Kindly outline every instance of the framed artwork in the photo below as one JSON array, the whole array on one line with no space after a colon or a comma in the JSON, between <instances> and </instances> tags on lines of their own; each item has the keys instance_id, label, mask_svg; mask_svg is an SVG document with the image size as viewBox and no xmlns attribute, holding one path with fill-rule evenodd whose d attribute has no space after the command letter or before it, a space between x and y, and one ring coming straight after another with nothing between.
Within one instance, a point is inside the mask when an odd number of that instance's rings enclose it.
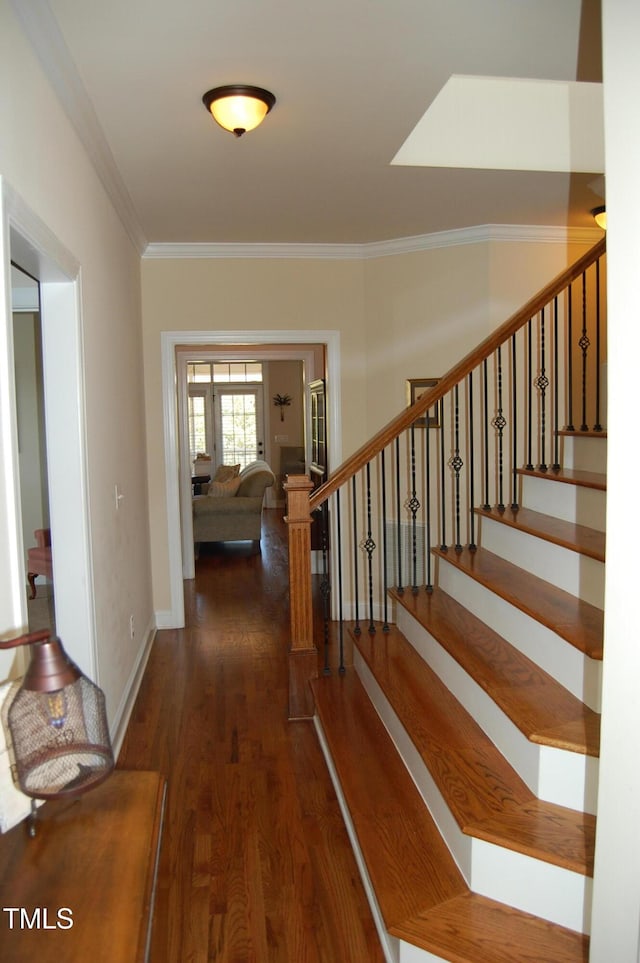
<instances>
[{"instance_id":1,"label":"framed artwork","mask_svg":"<svg viewBox=\"0 0 640 963\"><path fill-rule=\"evenodd\" d=\"M412 405L426 390L434 386L439 382L439 378L422 378L420 379L407 379L407 400L408 406ZM418 427L435 428L439 427L439 418L437 408L433 415L420 417L415 420L414 425Z\"/></svg>"}]
</instances>

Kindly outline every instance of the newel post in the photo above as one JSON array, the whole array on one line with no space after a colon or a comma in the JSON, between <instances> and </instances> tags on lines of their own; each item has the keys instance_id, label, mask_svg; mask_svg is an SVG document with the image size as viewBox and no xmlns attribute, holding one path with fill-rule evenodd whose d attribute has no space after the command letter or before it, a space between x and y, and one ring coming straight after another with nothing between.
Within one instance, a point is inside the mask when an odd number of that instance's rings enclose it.
<instances>
[{"instance_id":1,"label":"newel post","mask_svg":"<svg viewBox=\"0 0 640 963\"><path fill-rule=\"evenodd\" d=\"M314 486L307 475L289 475L284 486L287 496L287 513L285 520L288 526L291 643L289 653L289 719L311 718L314 713L313 699L309 684L310 680L317 677L317 653L313 639L313 622L311 572L311 528L312 520L309 510L309 494Z\"/></svg>"}]
</instances>

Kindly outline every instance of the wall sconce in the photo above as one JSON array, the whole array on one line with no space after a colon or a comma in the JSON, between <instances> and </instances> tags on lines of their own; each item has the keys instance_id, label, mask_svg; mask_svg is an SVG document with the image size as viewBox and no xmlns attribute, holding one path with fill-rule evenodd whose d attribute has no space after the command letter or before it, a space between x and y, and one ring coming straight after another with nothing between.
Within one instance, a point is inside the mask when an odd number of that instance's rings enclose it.
<instances>
[{"instance_id":1,"label":"wall sconce","mask_svg":"<svg viewBox=\"0 0 640 963\"><path fill-rule=\"evenodd\" d=\"M280 408L280 417L281 421L284 421L284 407L290 406L292 402L291 396L285 395L276 394L273 399L274 405Z\"/></svg>"},{"instance_id":2,"label":"wall sconce","mask_svg":"<svg viewBox=\"0 0 640 963\"><path fill-rule=\"evenodd\" d=\"M22 792L32 798L32 822L29 832L34 835L35 800L79 795L103 781L114 769L114 759L108 729L104 695L67 656L59 639L44 630L0 643L1 650L31 644L31 660L21 685L8 709L7 719L12 740L17 782Z\"/></svg>"},{"instance_id":3,"label":"wall sconce","mask_svg":"<svg viewBox=\"0 0 640 963\"><path fill-rule=\"evenodd\" d=\"M597 225L603 230L606 231L607 227L606 206L602 205L592 209L591 213L595 220Z\"/></svg>"},{"instance_id":4,"label":"wall sconce","mask_svg":"<svg viewBox=\"0 0 640 963\"><path fill-rule=\"evenodd\" d=\"M233 84L215 88L204 94L202 99L205 106L219 125L239 137L247 131L254 129L261 123L266 115L274 106L276 99L272 93L262 88L243 84Z\"/></svg>"}]
</instances>

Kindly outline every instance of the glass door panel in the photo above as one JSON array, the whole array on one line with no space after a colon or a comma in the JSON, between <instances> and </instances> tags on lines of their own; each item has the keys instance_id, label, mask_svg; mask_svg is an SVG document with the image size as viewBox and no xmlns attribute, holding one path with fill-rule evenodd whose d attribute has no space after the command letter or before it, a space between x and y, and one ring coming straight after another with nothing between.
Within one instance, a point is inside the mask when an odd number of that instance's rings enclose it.
<instances>
[{"instance_id":1,"label":"glass door panel","mask_svg":"<svg viewBox=\"0 0 640 963\"><path fill-rule=\"evenodd\" d=\"M216 385L214 398L215 420L215 465L225 465L241 464L241 469L251 462L263 458L264 453L263 436L262 387L239 387L221 388Z\"/></svg>"}]
</instances>

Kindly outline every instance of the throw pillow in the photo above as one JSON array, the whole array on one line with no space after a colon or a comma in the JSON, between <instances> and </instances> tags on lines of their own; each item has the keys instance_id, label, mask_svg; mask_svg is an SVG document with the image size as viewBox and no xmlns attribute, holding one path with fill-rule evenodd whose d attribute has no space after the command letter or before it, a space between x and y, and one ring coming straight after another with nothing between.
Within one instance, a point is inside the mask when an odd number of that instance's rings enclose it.
<instances>
[{"instance_id":1,"label":"throw pillow","mask_svg":"<svg viewBox=\"0 0 640 963\"><path fill-rule=\"evenodd\" d=\"M225 482L238 476L240 471L240 464L231 466L223 465L219 466L213 479L214 482Z\"/></svg>"},{"instance_id":2,"label":"throw pillow","mask_svg":"<svg viewBox=\"0 0 640 963\"><path fill-rule=\"evenodd\" d=\"M211 497L235 496L242 481L242 479L238 476L222 482L215 480L209 483L207 495Z\"/></svg>"}]
</instances>

